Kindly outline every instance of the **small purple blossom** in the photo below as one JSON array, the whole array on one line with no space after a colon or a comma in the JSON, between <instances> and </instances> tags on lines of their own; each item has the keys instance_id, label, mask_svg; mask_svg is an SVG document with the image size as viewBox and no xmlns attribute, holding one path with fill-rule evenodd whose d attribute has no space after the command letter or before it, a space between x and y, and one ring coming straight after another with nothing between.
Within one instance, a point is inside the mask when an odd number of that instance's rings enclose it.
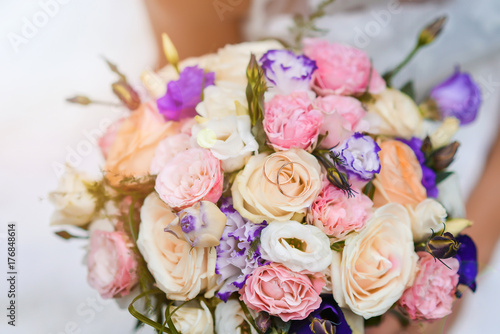
<instances>
[{"instance_id":1,"label":"small purple blossom","mask_svg":"<svg viewBox=\"0 0 500 334\"><path fill-rule=\"evenodd\" d=\"M381 150L377 143L369 136L359 133L355 133L339 147L332 150L338 152L345 163L343 169L347 172L349 176L356 176L363 180L367 181L373 178L374 174L379 173L381 167L378 152Z\"/></svg>"},{"instance_id":2,"label":"small purple blossom","mask_svg":"<svg viewBox=\"0 0 500 334\"><path fill-rule=\"evenodd\" d=\"M221 300L227 301L231 294L237 291L243 287L247 278L255 269L264 264L265 260L261 259L260 247L254 243L260 236L261 231L267 226L266 222L259 224L255 224L242 217L233 207L230 199L226 199L221 207L221 211L227 216L227 222L220 243L216 248L217 254L216 267L215 271L220 276L219 283L225 281L223 285L217 294Z\"/></svg>"},{"instance_id":3,"label":"small purple blossom","mask_svg":"<svg viewBox=\"0 0 500 334\"><path fill-rule=\"evenodd\" d=\"M280 95L287 95L295 91L308 91L313 72L317 69L316 62L304 55L297 55L288 50L270 50L260 58L260 62L268 81Z\"/></svg>"},{"instance_id":4,"label":"small purple blossom","mask_svg":"<svg viewBox=\"0 0 500 334\"><path fill-rule=\"evenodd\" d=\"M425 165L425 158L424 154L421 149L422 145L422 140L416 137L413 137L409 140L401 138L397 139L402 142L408 146L412 149L421 167L423 175L421 182L425 188L427 193L427 197L437 198L439 194L439 191L436 184L436 173L430 168Z\"/></svg>"},{"instance_id":5,"label":"small purple blossom","mask_svg":"<svg viewBox=\"0 0 500 334\"><path fill-rule=\"evenodd\" d=\"M205 73L203 69L196 66L184 68L180 74L178 80L170 81L167 85L167 91L165 95L157 100L157 105L160 112L166 120L178 121L185 118L196 116L195 106L201 101L202 91L206 87L214 84L215 77L215 73L211 72Z\"/></svg>"},{"instance_id":6,"label":"small purple blossom","mask_svg":"<svg viewBox=\"0 0 500 334\"><path fill-rule=\"evenodd\" d=\"M184 233L189 233L195 229L196 225L196 217L195 217L191 215L185 215L181 220L180 222L181 228Z\"/></svg>"},{"instance_id":7,"label":"small purple blossom","mask_svg":"<svg viewBox=\"0 0 500 334\"><path fill-rule=\"evenodd\" d=\"M441 83L436 86L431 90L430 97L436 102L443 117L455 117L461 121L459 122L463 125L471 123L476 117L481 104L481 92L479 87L469 74L464 72L460 72L460 69L457 67L453 75Z\"/></svg>"},{"instance_id":8,"label":"small purple blossom","mask_svg":"<svg viewBox=\"0 0 500 334\"><path fill-rule=\"evenodd\" d=\"M467 235L457 235L456 240L460 243L460 247L457 252L456 257L459 261L460 265L458 273L459 275L459 283L468 286L474 293L476 290L476 278L478 273L477 252L476 246L473 240Z\"/></svg>"}]
</instances>

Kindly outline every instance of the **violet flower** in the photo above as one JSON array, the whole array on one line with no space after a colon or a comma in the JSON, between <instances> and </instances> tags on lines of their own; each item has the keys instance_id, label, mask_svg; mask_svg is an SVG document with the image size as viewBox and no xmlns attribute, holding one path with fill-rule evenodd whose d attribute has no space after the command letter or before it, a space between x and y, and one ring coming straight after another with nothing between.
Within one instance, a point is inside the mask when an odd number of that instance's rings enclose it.
<instances>
[{"instance_id":1,"label":"violet flower","mask_svg":"<svg viewBox=\"0 0 500 334\"><path fill-rule=\"evenodd\" d=\"M196 66L184 68L180 74L178 80L170 81L167 85L167 91L165 95L157 100L157 105L160 112L166 120L178 121L185 118L193 117L197 115L195 108L198 103L201 102L202 92L205 87L212 85L214 85L215 73L211 72L205 73L203 69Z\"/></svg>"},{"instance_id":2,"label":"violet flower","mask_svg":"<svg viewBox=\"0 0 500 334\"><path fill-rule=\"evenodd\" d=\"M321 295L322 301L320 307L309 315L306 319L298 321L292 321L292 324L289 333L300 334L315 334L323 332L312 331L310 327L312 322L317 322L328 321L336 327L333 333L340 334L351 334L352 331L345 318L342 311L334 299L330 294L326 295Z\"/></svg>"},{"instance_id":3,"label":"violet flower","mask_svg":"<svg viewBox=\"0 0 500 334\"><path fill-rule=\"evenodd\" d=\"M304 55L297 55L288 50L270 50L261 57L260 62L268 81L277 93L281 95L287 95L295 91L308 91L313 72L317 69L316 62Z\"/></svg>"},{"instance_id":4,"label":"violet flower","mask_svg":"<svg viewBox=\"0 0 500 334\"><path fill-rule=\"evenodd\" d=\"M259 224L255 224L244 218L233 208L231 199L224 199L220 210L227 216L227 222L219 244L216 248L217 254L216 266L215 273L221 276L218 283L225 281L217 295L222 301L227 301L232 293L237 291L243 287L249 275L257 268L265 264L265 260L261 258L260 247L255 245L254 241L260 237L261 231L268 225L265 221Z\"/></svg>"},{"instance_id":5,"label":"violet flower","mask_svg":"<svg viewBox=\"0 0 500 334\"><path fill-rule=\"evenodd\" d=\"M427 197L437 198L439 194L439 191L436 184L436 173L432 169L425 165L425 158L424 154L421 150L422 144L422 140L416 137L413 137L409 140L398 138L398 140L404 143L412 149L415 154L418 161L421 167L423 175L421 182L426 189Z\"/></svg>"},{"instance_id":6,"label":"violet flower","mask_svg":"<svg viewBox=\"0 0 500 334\"><path fill-rule=\"evenodd\" d=\"M355 133L338 147L333 149L332 150L340 155L339 157L346 163L341 168L351 177L356 177L362 180L367 181L373 178L374 174L379 173L381 167L378 152L381 150L377 143L370 137L359 133Z\"/></svg>"},{"instance_id":7,"label":"violet flower","mask_svg":"<svg viewBox=\"0 0 500 334\"><path fill-rule=\"evenodd\" d=\"M459 122L463 125L471 123L476 117L481 104L481 92L477 83L473 81L472 77L467 73L463 72L457 67L454 74L444 81L433 88L430 93L430 97L435 101L443 117L455 117L461 121Z\"/></svg>"},{"instance_id":8,"label":"violet flower","mask_svg":"<svg viewBox=\"0 0 500 334\"><path fill-rule=\"evenodd\" d=\"M467 235L461 235L456 236L456 240L460 242L460 246L455 257L459 260L460 265L458 273L459 275L459 284L467 285L474 293L476 290L476 277L478 273L477 250L474 241Z\"/></svg>"}]
</instances>

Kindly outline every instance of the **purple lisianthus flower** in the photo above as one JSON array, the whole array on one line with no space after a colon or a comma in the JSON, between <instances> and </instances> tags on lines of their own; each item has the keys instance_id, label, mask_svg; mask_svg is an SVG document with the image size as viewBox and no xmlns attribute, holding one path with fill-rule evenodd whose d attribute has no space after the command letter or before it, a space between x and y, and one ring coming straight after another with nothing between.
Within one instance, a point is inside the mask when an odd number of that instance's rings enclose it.
<instances>
[{"instance_id":1,"label":"purple lisianthus flower","mask_svg":"<svg viewBox=\"0 0 500 334\"><path fill-rule=\"evenodd\" d=\"M444 81L436 86L431 90L430 97L436 102L443 117L453 116L460 120L461 125L470 124L476 117L481 104L481 92L478 85L468 73L463 72L457 67L454 74Z\"/></svg>"},{"instance_id":2,"label":"purple lisianthus flower","mask_svg":"<svg viewBox=\"0 0 500 334\"><path fill-rule=\"evenodd\" d=\"M287 95L295 91L308 91L313 72L317 69L316 62L304 55L297 55L291 51L287 50L270 50L260 58L260 62L269 83L278 94Z\"/></svg>"},{"instance_id":3,"label":"purple lisianthus flower","mask_svg":"<svg viewBox=\"0 0 500 334\"><path fill-rule=\"evenodd\" d=\"M320 307L310 314L308 318L298 321L292 321L291 327L288 333L301 334L306 334L321 333L321 331L317 332L318 331L313 332L310 327L311 322L315 319L322 321L330 321L335 327L334 333L339 334L351 334L352 331L345 318L342 311L331 294L327 295L321 295L322 301Z\"/></svg>"},{"instance_id":4,"label":"purple lisianthus flower","mask_svg":"<svg viewBox=\"0 0 500 334\"><path fill-rule=\"evenodd\" d=\"M178 121L185 118L197 116L195 108L198 103L201 102L202 90L206 87L214 84L215 76L214 72L205 73L203 69L196 66L184 68L180 74L178 80L170 81L167 85L167 91L165 95L157 100L157 105L160 112L166 120Z\"/></svg>"},{"instance_id":5,"label":"purple lisianthus flower","mask_svg":"<svg viewBox=\"0 0 500 334\"><path fill-rule=\"evenodd\" d=\"M219 244L216 248L217 253L216 268L216 274L220 275L219 283L225 281L217 295L222 301L227 301L232 293L237 291L243 287L249 275L258 267L265 264L265 260L261 258L260 246L255 245L254 241L260 237L261 231L268 225L265 221L259 224L255 224L244 218L233 208L231 199L225 199L220 209L227 216L227 222Z\"/></svg>"},{"instance_id":6,"label":"purple lisianthus flower","mask_svg":"<svg viewBox=\"0 0 500 334\"><path fill-rule=\"evenodd\" d=\"M478 273L477 250L474 241L467 235L461 235L456 236L456 240L460 243L460 246L455 257L458 259L460 264L458 273L459 275L459 284L467 285L474 293L476 290L476 277Z\"/></svg>"},{"instance_id":7,"label":"purple lisianthus flower","mask_svg":"<svg viewBox=\"0 0 500 334\"><path fill-rule=\"evenodd\" d=\"M381 150L377 143L369 136L359 133L355 133L345 141L337 148L332 149L333 151L338 153L345 164L341 167L350 177L354 176L366 181L371 180L375 174L379 173L381 167L378 152Z\"/></svg>"},{"instance_id":8,"label":"purple lisianthus flower","mask_svg":"<svg viewBox=\"0 0 500 334\"><path fill-rule=\"evenodd\" d=\"M439 194L439 191L436 184L436 173L430 168L425 165L425 158L424 154L421 149L423 141L417 137L413 137L409 140L407 140L402 138L398 138L398 140L404 143L412 149L421 167L423 175L421 182L426 189L427 197L437 198Z\"/></svg>"}]
</instances>

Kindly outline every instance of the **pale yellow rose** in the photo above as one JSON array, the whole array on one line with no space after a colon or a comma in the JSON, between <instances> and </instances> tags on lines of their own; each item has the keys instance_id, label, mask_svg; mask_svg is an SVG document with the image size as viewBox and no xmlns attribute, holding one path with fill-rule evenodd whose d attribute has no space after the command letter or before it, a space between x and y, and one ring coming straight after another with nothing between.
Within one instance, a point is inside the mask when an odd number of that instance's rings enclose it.
<instances>
[{"instance_id":1,"label":"pale yellow rose","mask_svg":"<svg viewBox=\"0 0 500 334\"><path fill-rule=\"evenodd\" d=\"M256 223L266 220L286 221L291 220L294 215L301 216L305 215L307 209L317 196L321 189L321 168L316 158L302 149L292 149L287 151L276 153L270 156L266 154L261 154L251 157L244 168L237 176L232 186L233 206L244 217ZM276 181L279 170L281 191ZM299 217L295 217L300 221Z\"/></svg>"},{"instance_id":2,"label":"pale yellow rose","mask_svg":"<svg viewBox=\"0 0 500 334\"><path fill-rule=\"evenodd\" d=\"M214 247L201 248L203 247L192 248L189 243L182 238L178 238L174 234L163 231L176 217L175 212L160 199L156 193L152 193L145 200L141 210L141 221L137 245L146 262L149 269L160 289L165 292L168 298L174 300L190 300L202 292L206 298L211 298L218 287L216 283L217 277L215 270L217 252ZM181 227L177 226L176 235L182 235Z\"/></svg>"},{"instance_id":3,"label":"pale yellow rose","mask_svg":"<svg viewBox=\"0 0 500 334\"><path fill-rule=\"evenodd\" d=\"M416 206L408 206L408 210L411 218L412 230L413 237L415 242L419 242L427 240L432 234L438 232L444 228L447 215L446 209L437 201L431 198L427 198Z\"/></svg>"},{"instance_id":4,"label":"pale yellow rose","mask_svg":"<svg viewBox=\"0 0 500 334\"><path fill-rule=\"evenodd\" d=\"M166 122L163 118L153 106L149 104L143 104L140 108L135 111L127 118L123 121L109 150L105 166L106 177L112 186L119 186L121 181L131 177L140 178L148 175L150 168L157 146L163 139L180 131L180 123L170 121Z\"/></svg>"},{"instance_id":5,"label":"pale yellow rose","mask_svg":"<svg viewBox=\"0 0 500 334\"><path fill-rule=\"evenodd\" d=\"M186 305L178 309L172 316L172 321L176 328L179 333L200 334L213 334L213 320L212 315L210 311L204 302L200 302L200 307L194 307Z\"/></svg>"},{"instance_id":6,"label":"pale yellow rose","mask_svg":"<svg viewBox=\"0 0 500 334\"><path fill-rule=\"evenodd\" d=\"M418 107L410 97L398 90L389 88L385 90L380 94L373 96L374 100L366 103L368 112L378 115L378 120L375 127L370 129L371 132L379 134L409 138L420 133L423 120Z\"/></svg>"},{"instance_id":7,"label":"pale yellow rose","mask_svg":"<svg viewBox=\"0 0 500 334\"><path fill-rule=\"evenodd\" d=\"M332 284L334 297L341 307L347 306L355 313L362 316L366 319L385 314L402 295L405 289L412 284L415 274L418 257L414 250L410 219L408 212L402 205L395 203L390 203L376 210L364 229L358 234L354 234L346 239L342 253L334 252L332 264Z\"/></svg>"},{"instance_id":8,"label":"pale yellow rose","mask_svg":"<svg viewBox=\"0 0 500 334\"><path fill-rule=\"evenodd\" d=\"M205 118L218 120L230 116L248 115L248 107L245 90L247 86L234 84L229 82L221 82L216 85L210 86L204 89L204 100L197 105L196 108L197 113Z\"/></svg>"}]
</instances>

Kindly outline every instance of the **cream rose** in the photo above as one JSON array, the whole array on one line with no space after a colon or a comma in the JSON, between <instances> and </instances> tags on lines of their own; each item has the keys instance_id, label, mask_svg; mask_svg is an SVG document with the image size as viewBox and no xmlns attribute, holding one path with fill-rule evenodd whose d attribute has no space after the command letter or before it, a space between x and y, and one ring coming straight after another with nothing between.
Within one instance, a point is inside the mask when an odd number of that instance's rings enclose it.
<instances>
[{"instance_id":1,"label":"cream rose","mask_svg":"<svg viewBox=\"0 0 500 334\"><path fill-rule=\"evenodd\" d=\"M213 320L212 315L210 311L204 302L201 302L199 307L184 306L178 309L172 316L172 321L175 326L177 331L181 333L198 334L213 334Z\"/></svg>"},{"instance_id":2,"label":"cream rose","mask_svg":"<svg viewBox=\"0 0 500 334\"><path fill-rule=\"evenodd\" d=\"M423 121L418 107L410 97L396 89L387 89L380 94L374 96L374 101L370 102L366 104L369 113L373 113L379 116L378 128L376 132L384 135L397 136L409 139L414 135L419 133Z\"/></svg>"},{"instance_id":3,"label":"cream rose","mask_svg":"<svg viewBox=\"0 0 500 334\"><path fill-rule=\"evenodd\" d=\"M286 221L291 220L294 215L304 216L308 207L310 206L321 190L321 168L315 157L303 150L297 149L293 149L283 152L275 153L271 155L263 154L256 155L251 157L244 168L237 176L232 186L233 206L244 217L256 223L263 221ZM279 186L277 180L279 172Z\"/></svg>"},{"instance_id":4,"label":"cream rose","mask_svg":"<svg viewBox=\"0 0 500 334\"><path fill-rule=\"evenodd\" d=\"M444 228L444 223L446 220L447 215L446 210L440 203L433 199L429 198L420 203L415 207L407 206L410 214L412 231L414 241L417 242L423 241L432 235L432 231L437 232Z\"/></svg>"},{"instance_id":5,"label":"cream rose","mask_svg":"<svg viewBox=\"0 0 500 334\"><path fill-rule=\"evenodd\" d=\"M396 203L390 203L376 210L363 231L346 239L342 255L334 251L332 263L332 281L334 297L341 307L346 305L355 313L362 316L366 319L384 314L402 295L406 287L410 286L415 276L417 257L414 248L409 214L405 207Z\"/></svg>"},{"instance_id":6,"label":"cream rose","mask_svg":"<svg viewBox=\"0 0 500 334\"><path fill-rule=\"evenodd\" d=\"M238 301L233 299L231 299L226 302L222 302L218 304L215 310L215 320L216 332L219 334L241 334L243 326L250 328L251 334L257 334L256 330L247 322L246 318L242 309Z\"/></svg>"},{"instance_id":7,"label":"cream rose","mask_svg":"<svg viewBox=\"0 0 500 334\"><path fill-rule=\"evenodd\" d=\"M221 161L222 168L226 172L233 172L242 168L253 152L258 151L258 144L251 132L251 124L249 115L243 115L239 116L229 116L219 119L214 119L196 118L200 121L192 127L192 139L197 145L210 150L215 157Z\"/></svg>"},{"instance_id":8,"label":"cream rose","mask_svg":"<svg viewBox=\"0 0 500 334\"><path fill-rule=\"evenodd\" d=\"M204 88L204 99L195 107L198 114L206 118L214 119L218 119L229 116L244 115L248 114L246 95L245 91L247 86L243 85L240 85L227 82L220 82L216 85L211 86Z\"/></svg>"},{"instance_id":9,"label":"cream rose","mask_svg":"<svg viewBox=\"0 0 500 334\"><path fill-rule=\"evenodd\" d=\"M271 222L268 226L264 228L261 234L261 250L262 258L285 265L290 270L298 272L305 270L313 272L320 272L326 269L331 263L331 252L329 239L320 229L315 226L309 225L303 225L295 221L287 221L283 222Z\"/></svg>"},{"instance_id":10,"label":"cream rose","mask_svg":"<svg viewBox=\"0 0 500 334\"><path fill-rule=\"evenodd\" d=\"M55 207L56 211L52 215L50 221L51 225L63 225L63 224L79 226L83 226L90 222L96 208L96 203L94 198L87 190L86 184L93 181L89 176L83 173L78 173L73 169L68 167L65 173L60 179L57 189L49 194L49 199Z\"/></svg>"},{"instance_id":11,"label":"cream rose","mask_svg":"<svg viewBox=\"0 0 500 334\"><path fill-rule=\"evenodd\" d=\"M216 253L215 248L192 248L186 240L177 238L174 234L163 231L176 217L175 213L160 199L156 193L152 193L145 200L141 210L141 221L137 245L146 262L151 273L155 279L159 288L164 291L169 299L178 300L189 300L202 293L208 298L213 297L214 292L217 288L216 281L218 277L215 273ZM176 235L182 235L181 229L177 226Z\"/></svg>"}]
</instances>

